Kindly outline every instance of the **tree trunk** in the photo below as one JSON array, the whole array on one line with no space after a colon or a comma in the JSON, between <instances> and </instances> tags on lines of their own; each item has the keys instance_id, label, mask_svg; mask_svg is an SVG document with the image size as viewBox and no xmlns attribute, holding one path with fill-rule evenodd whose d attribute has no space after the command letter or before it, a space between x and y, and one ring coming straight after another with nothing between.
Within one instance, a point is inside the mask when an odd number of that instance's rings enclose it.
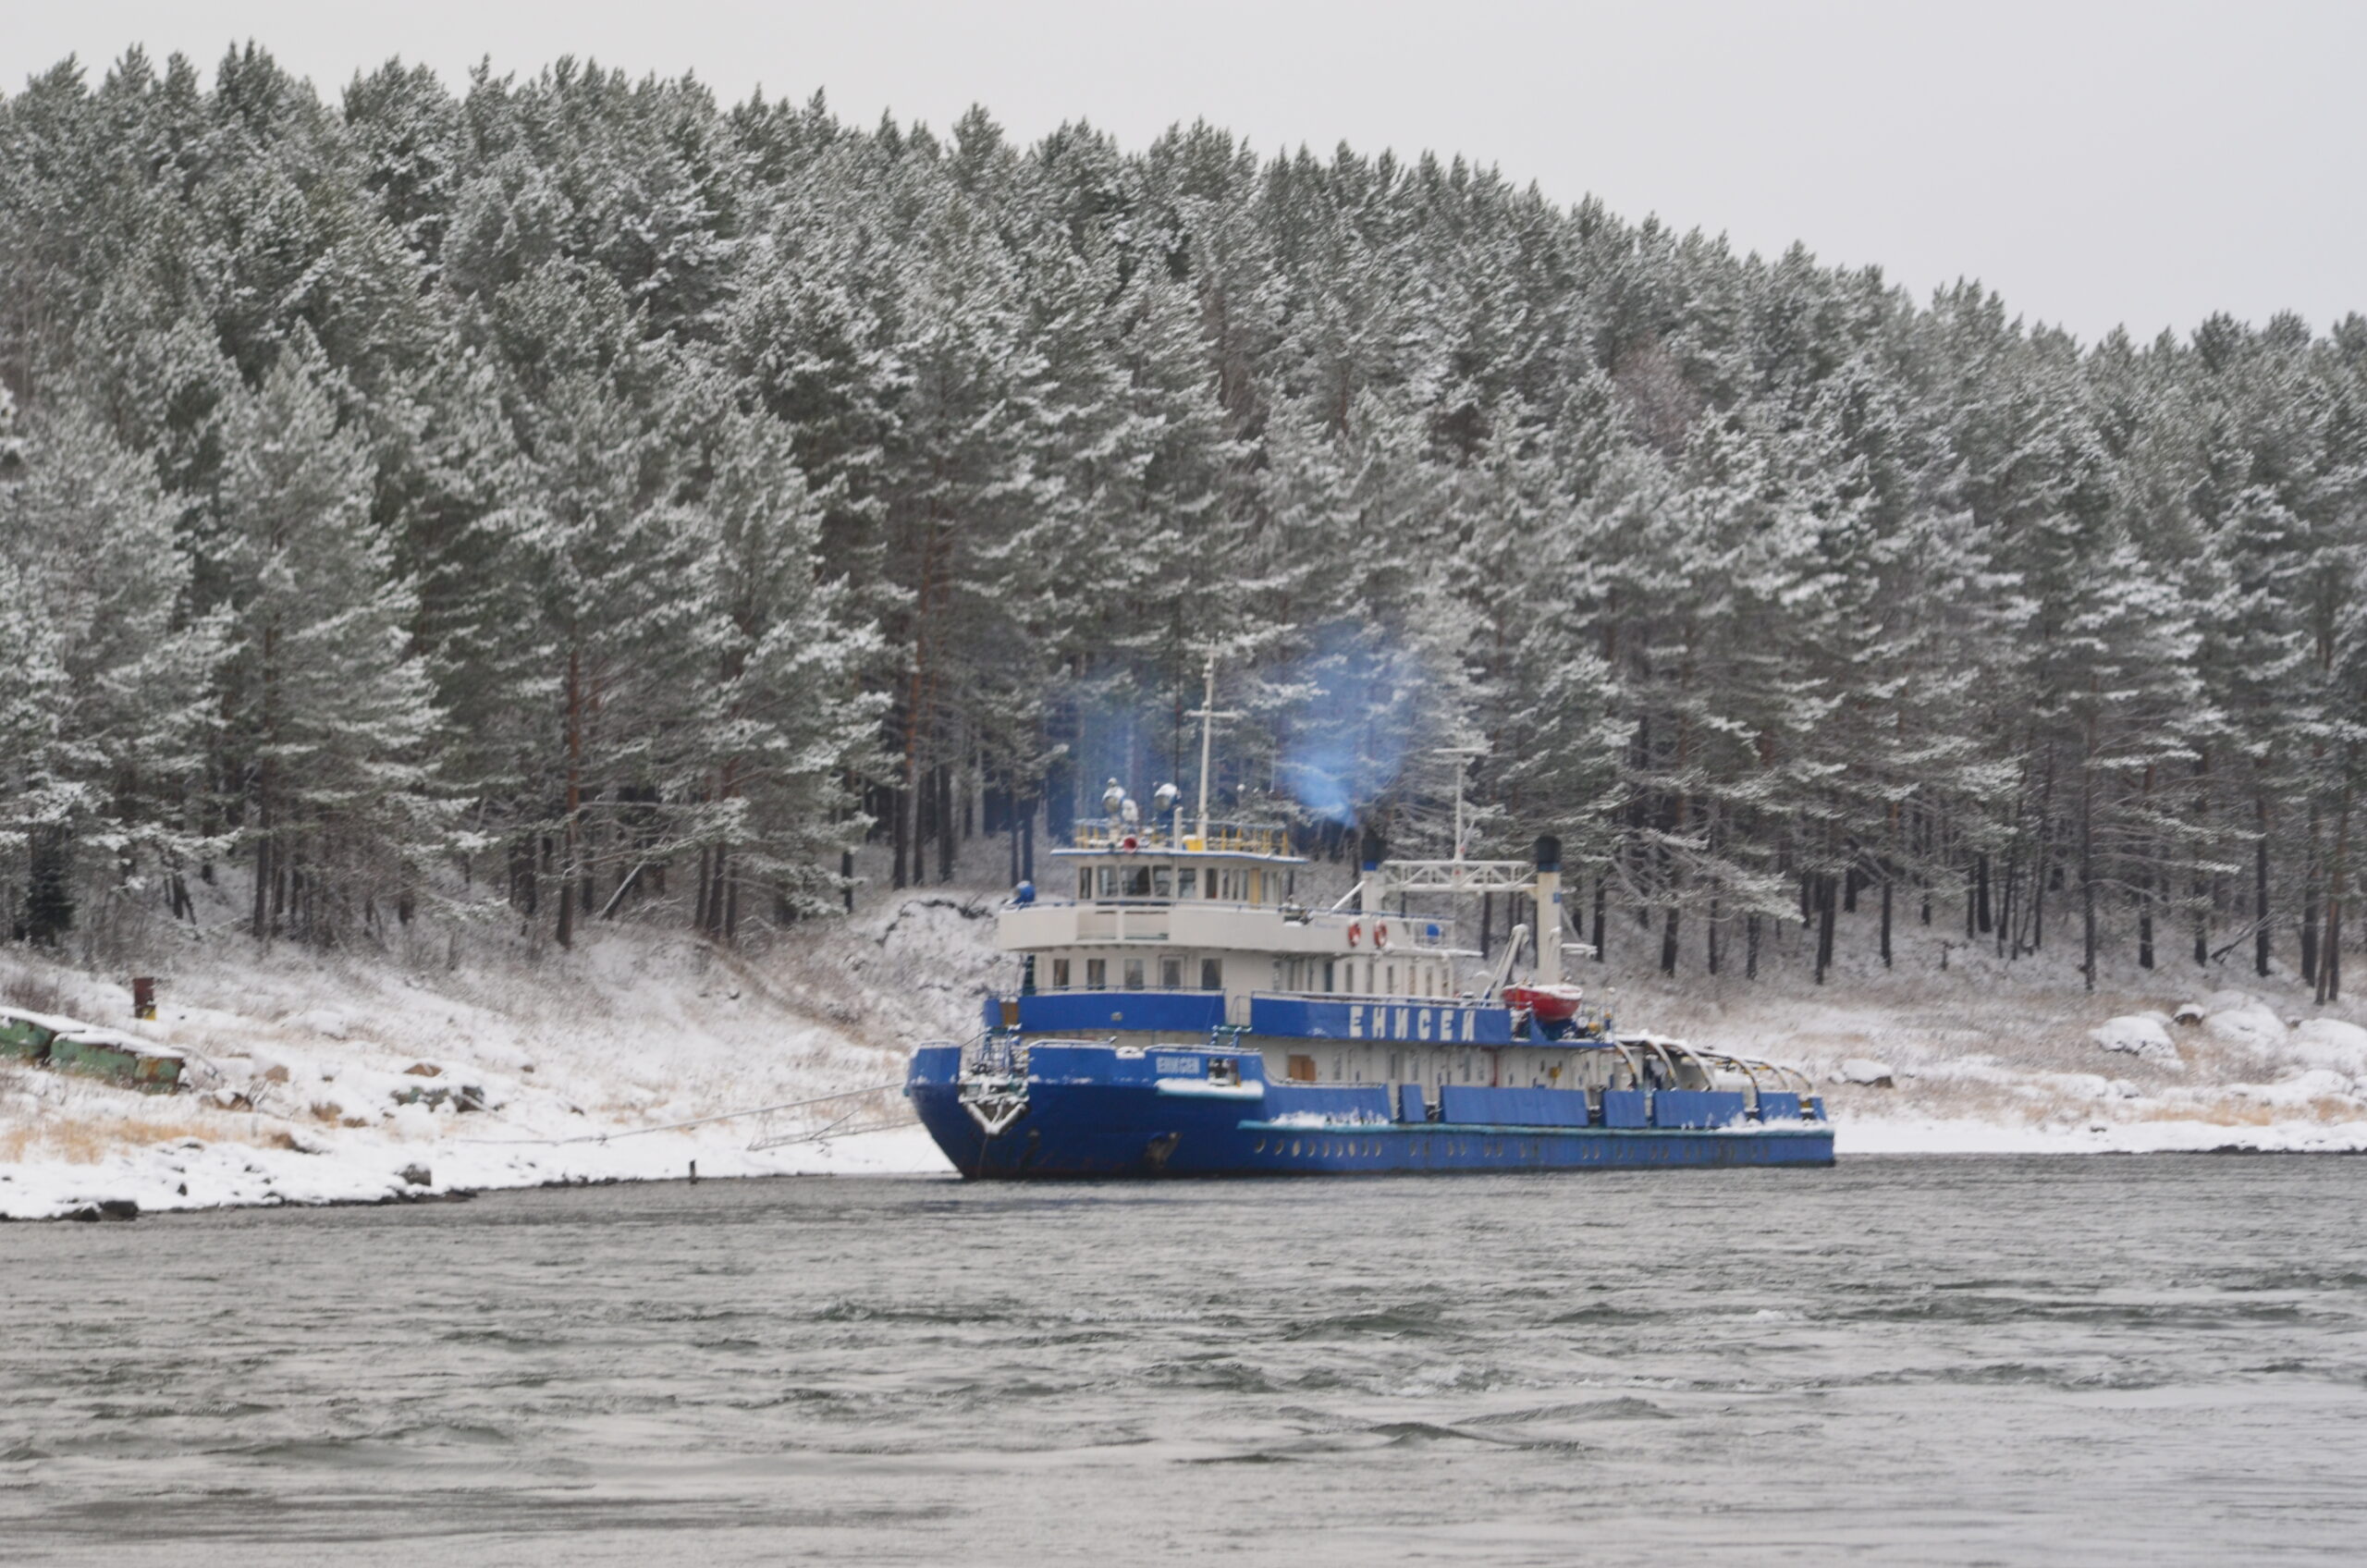
<instances>
[{"instance_id":1,"label":"tree trunk","mask_svg":"<svg viewBox=\"0 0 2367 1568\"><path fill-rule=\"evenodd\" d=\"M2352 792L2349 772L2350 758L2347 756L2343 789L2339 800L2333 861L2330 869L2325 945L2321 959L2317 998L2322 1005L2340 999L2341 928L2348 877L2348 831ZM2348 750L2355 753L2355 745Z\"/></svg>"},{"instance_id":2,"label":"tree trunk","mask_svg":"<svg viewBox=\"0 0 2367 1568\"><path fill-rule=\"evenodd\" d=\"M2304 883L2300 938L2301 977L2304 983L2313 985L2316 981L2322 900L2319 884L2321 813L2319 800L2313 792L2309 803L2307 841L2304 861Z\"/></svg>"},{"instance_id":3,"label":"tree trunk","mask_svg":"<svg viewBox=\"0 0 2367 1568\"><path fill-rule=\"evenodd\" d=\"M571 947L575 920L578 876L579 815L582 802L583 700L581 649L570 648L564 696L565 707L566 778L560 867L560 898L556 925L557 940L562 948Z\"/></svg>"},{"instance_id":4,"label":"tree trunk","mask_svg":"<svg viewBox=\"0 0 2367 1568\"><path fill-rule=\"evenodd\" d=\"M2257 836L2255 861L2255 966L2257 975L2263 977L2269 975L2272 943L2269 924L2270 906L2269 883L2268 804L2264 794L2255 793L2255 825Z\"/></svg>"},{"instance_id":5,"label":"tree trunk","mask_svg":"<svg viewBox=\"0 0 2367 1568\"><path fill-rule=\"evenodd\" d=\"M2193 909L2192 949L2194 961L2199 968L2207 968L2210 962L2208 939L2211 888L2207 877L2199 868L2190 882ZM2198 787L2197 821L2207 819L2209 813L2207 781ZM2208 780L2208 758L2206 753L2196 760L2195 770L2198 780Z\"/></svg>"},{"instance_id":6,"label":"tree trunk","mask_svg":"<svg viewBox=\"0 0 2367 1568\"><path fill-rule=\"evenodd\" d=\"M1606 963L1607 908L1607 878L1600 874L1595 877L1592 922L1592 939L1595 949L1595 959L1598 963Z\"/></svg>"},{"instance_id":7,"label":"tree trunk","mask_svg":"<svg viewBox=\"0 0 2367 1568\"><path fill-rule=\"evenodd\" d=\"M1894 883L1885 865L1881 877L1880 933L1879 943L1881 959L1885 970L1893 967L1893 922Z\"/></svg>"},{"instance_id":8,"label":"tree trunk","mask_svg":"<svg viewBox=\"0 0 2367 1568\"><path fill-rule=\"evenodd\" d=\"M957 842L954 819L954 790L951 765L943 763L938 770L938 877L940 884L950 883L954 878Z\"/></svg>"},{"instance_id":9,"label":"tree trunk","mask_svg":"<svg viewBox=\"0 0 2367 1568\"><path fill-rule=\"evenodd\" d=\"M1837 896L1837 878L1828 872L1817 876L1816 919L1815 981L1820 986L1824 984L1833 961L1834 947L1834 939Z\"/></svg>"}]
</instances>

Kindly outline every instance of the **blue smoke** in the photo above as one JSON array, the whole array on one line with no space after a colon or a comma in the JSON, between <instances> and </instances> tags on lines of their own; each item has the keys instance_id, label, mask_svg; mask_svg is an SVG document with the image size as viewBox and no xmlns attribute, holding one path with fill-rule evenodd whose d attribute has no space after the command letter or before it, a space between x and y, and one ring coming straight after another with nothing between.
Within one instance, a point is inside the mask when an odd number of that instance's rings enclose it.
<instances>
[{"instance_id":1,"label":"blue smoke","mask_svg":"<svg viewBox=\"0 0 2367 1568\"><path fill-rule=\"evenodd\" d=\"M1310 690L1313 698L1291 728L1278 763L1282 782L1311 815L1344 826L1354 826L1359 813L1396 780L1405 757L1417 675L1410 660L1375 643L1364 630L1340 624L1319 631L1314 651L1283 674L1285 681Z\"/></svg>"}]
</instances>

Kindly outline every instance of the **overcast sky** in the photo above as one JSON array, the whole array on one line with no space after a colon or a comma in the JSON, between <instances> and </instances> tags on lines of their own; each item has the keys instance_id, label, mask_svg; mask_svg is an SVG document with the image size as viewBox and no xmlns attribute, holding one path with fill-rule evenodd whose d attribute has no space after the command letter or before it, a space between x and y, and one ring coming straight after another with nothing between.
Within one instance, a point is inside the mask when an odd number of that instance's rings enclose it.
<instances>
[{"instance_id":1,"label":"overcast sky","mask_svg":"<svg viewBox=\"0 0 2367 1568\"><path fill-rule=\"evenodd\" d=\"M1306 145L1459 153L1565 202L1596 193L1621 214L1726 233L1737 248L1774 252L1799 239L1828 263L1876 265L1919 294L1963 275L1981 278L2027 318L2062 324L2090 340L2121 323L2141 337L2224 310L2254 321L2294 309L2320 330L2367 301L2367 4L2335 3L1842 3L1521 4L1200 0L1138 8L1085 0L1013 0L972 6L888 0L739 4L722 0L404 0L367 6L313 0L0 0L0 81L9 90L71 53L97 73L132 42L214 65L230 41L251 37L331 95L357 70L399 54L459 81L479 57L521 75L570 53L639 72L693 73L730 100L755 89L802 99L820 87L842 117L871 122L885 109L942 128L975 101L1023 140L1083 117L1138 147L1171 123L1205 117L1268 152Z\"/></svg>"}]
</instances>

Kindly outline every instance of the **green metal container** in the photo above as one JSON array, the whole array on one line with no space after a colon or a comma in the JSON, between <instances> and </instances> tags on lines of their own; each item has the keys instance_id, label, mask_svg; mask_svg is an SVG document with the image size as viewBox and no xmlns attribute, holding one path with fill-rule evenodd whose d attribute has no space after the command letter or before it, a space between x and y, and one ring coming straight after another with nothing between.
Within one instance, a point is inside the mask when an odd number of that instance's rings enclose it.
<instances>
[{"instance_id":1,"label":"green metal container","mask_svg":"<svg viewBox=\"0 0 2367 1568\"><path fill-rule=\"evenodd\" d=\"M0 1009L0 1059L12 1059L39 1063L46 1061L62 1022L11 1009Z\"/></svg>"},{"instance_id":2,"label":"green metal container","mask_svg":"<svg viewBox=\"0 0 2367 1568\"><path fill-rule=\"evenodd\" d=\"M91 1030L58 1034L49 1045L49 1064L54 1068L153 1093L169 1094L178 1089L183 1060L178 1052L106 1031Z\"/></svg>"}]
</instances>

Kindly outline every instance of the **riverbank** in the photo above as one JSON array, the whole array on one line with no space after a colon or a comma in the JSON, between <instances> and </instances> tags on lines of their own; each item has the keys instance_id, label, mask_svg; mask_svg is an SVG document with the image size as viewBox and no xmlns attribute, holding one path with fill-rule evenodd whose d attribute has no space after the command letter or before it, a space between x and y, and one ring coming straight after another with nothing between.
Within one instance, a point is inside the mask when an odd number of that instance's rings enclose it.
<instances>
[{"instance_id":1,"label":"riverbank","mask_svg":"<svg viewBox=\"0 0 2367 1568\"><path fill-rule=\"evenodd\" d=\"M962 899L913 898L861 922L818 926L810 939L737 955L676 934L621 925L599 930L570 952L515 950L489 941L420 942L412 952L327 956L227 937L166 957L158 1018L132 1021L128 984L18 949L0 956L0 1000L38 1011L97 1022L185 1053L183 1090L156 1096L21 1063L0 1061L0 1218L54 1219L113 1201L152 1210L382 1201L583 1182L708 1177L904 1172L947 1168L908 1114L899 1090L908 1048L974 1011L990 954L969 931L982 917Z\"/></svg>"},{"instance_id":2,"label":"riverbank","mask_svg":"<svg viewBox=\"0 0 2367 1568\"><path fill-rule=\"evenodd\" d=\"M0 954L0 1000L122 1029L188 1053L186 1090L155 1096L25 1065L0 1063L0 1217L56 1219L111 1203L156 1210L414 1200L467 1192L593 1182L781 1175L945 1173L949 1167L908 1116L897 1088L913 1042L968 1033L981 992L1008 979L1010 961L991 949L993 893L955 888L887 896L853 918L793 928L735 954L658 925L604 925L567 952L475 925L402 933L387 949L334 955L252 944L227 923L141 962L165 979L158 1019L132 1022L128 980L18 948ZM1821 988L1773 942L1759 977L1660 974L1647 963L1578 963L1575 978L1614 998L1622 1023L1797 1064L1834 1108L1839 1155L2367 1151L2367 1035L2355 1008L2317 1009L2292 978L2104 968L2092 993L2076 970L2043 955L2013 962L1919 928L1901 933L1887 968L1845 928L1841 962Z\"/></svg>"}]
</instances>

